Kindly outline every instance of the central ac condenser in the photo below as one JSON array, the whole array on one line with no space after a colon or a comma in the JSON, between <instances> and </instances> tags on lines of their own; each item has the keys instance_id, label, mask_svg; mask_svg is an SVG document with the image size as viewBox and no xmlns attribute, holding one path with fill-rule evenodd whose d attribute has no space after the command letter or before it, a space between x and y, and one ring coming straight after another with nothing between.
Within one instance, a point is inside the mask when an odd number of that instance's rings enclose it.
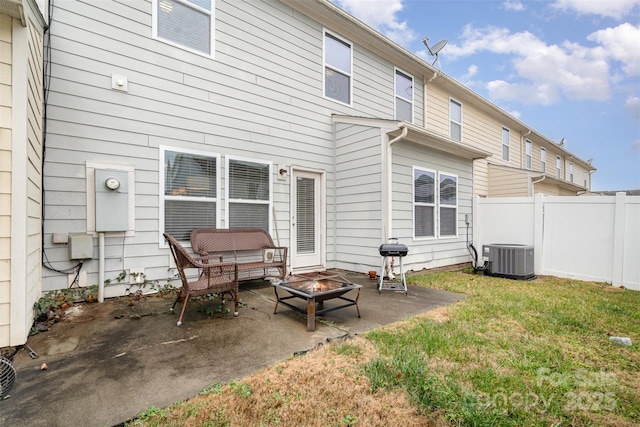
<instances>
[{"instance_id":1,"label":"central ac condenser","mask_svg":"<svg viewBox=\"0 0 640 427\"><path fill-rule=\"evenodd\" d=\"M513 279L526 280L534 277L534 247L529 245L501 244L491 244L489 245L483 245L483 259L487 264L485 271L486 275L509 278Z\"/></svg>"}]
</instances>

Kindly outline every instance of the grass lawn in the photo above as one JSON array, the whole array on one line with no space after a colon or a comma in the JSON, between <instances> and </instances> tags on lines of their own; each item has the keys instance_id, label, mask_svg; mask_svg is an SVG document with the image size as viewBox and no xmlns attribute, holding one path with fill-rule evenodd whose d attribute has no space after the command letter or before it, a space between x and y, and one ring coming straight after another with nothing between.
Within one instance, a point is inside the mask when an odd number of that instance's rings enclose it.
<instances>
[{"instance_id":1,"label":"grass lawn","mask_svg":"<svg viewBox=\"0 0 640 427\"><path fill-rule=\"evenodd\" d=\"M614 288L608 285L542 276L532 281L515 281L457 272L412 275L410 284L467 294L467 298L459 302L351 339L326 345L304 356L290 359L237 382L213 385L194 398L162 409L151 408L127 425L163 426L167 425L218 426L435 426L461 425L482 426L640 426L640 292ZM634 344L629 347L610 342L609 336L629 336Z\"/></svg>"}]
</instances>

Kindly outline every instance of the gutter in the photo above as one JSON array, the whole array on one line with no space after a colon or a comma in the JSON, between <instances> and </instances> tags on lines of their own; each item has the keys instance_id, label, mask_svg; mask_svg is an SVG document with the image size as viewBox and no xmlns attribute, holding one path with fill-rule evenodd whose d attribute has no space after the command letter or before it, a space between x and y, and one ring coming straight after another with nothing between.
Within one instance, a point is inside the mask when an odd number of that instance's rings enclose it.
<instances>
[{"instance_id":1,"label":"gutter","mask_svg":"<svg viewBox=\"0 0 640 427\"><path fill-rule=\"evenodd\" d=\"M534 181L530 181L529 196L533 196L534 194L535 184L539 183L545 180L546 179L546 175L544 175L539 179Z\"/></svg>"}]
</instances>

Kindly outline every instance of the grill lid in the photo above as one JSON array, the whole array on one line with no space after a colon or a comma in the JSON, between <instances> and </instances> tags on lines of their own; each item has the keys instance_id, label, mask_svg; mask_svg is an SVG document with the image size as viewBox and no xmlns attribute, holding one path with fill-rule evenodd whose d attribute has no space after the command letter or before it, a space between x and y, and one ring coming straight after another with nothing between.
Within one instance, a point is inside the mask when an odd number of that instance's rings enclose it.
<instances>
[{"instance_id":1,"label":"grill lid","mask_svg":"<svg viewBox=\"0 0 640 427\"><path fill-rule=\"evenodd\" d=\"M405 244L397 243L392 243L388 244L382 244L379 248L379 252L381 256L406 256L408 252L408 248Z\"/></svg>"}]
</instances>

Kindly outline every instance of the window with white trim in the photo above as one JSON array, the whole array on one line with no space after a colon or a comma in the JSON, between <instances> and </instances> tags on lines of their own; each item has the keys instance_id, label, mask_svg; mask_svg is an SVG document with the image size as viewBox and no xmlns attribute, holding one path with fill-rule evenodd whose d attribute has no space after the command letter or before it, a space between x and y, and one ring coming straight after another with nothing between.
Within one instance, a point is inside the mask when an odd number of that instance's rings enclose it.
<instances>
[{"instance_id":1,"label":"window with white trim","mask_svg":"<svg viewBox=\"0 0 640 427\"><path fill-rule=\"evenodd\" d=\"M153 37L196 52L208 55L212 55L215 31L214 26L214 0L152 0L153 6Z\"/></svg>"},{"instance_id":2,"label":"window with white trim","mask_svg":"<svg viewBox=\"0 0 640 427\"><path fill-rule=\"evenodd\" d=\"M458 201L457 176L441 173L439 173L439 236L457 236L457 213Z\"/></svg>"},{"instance_id":3,"label":"window with white trim","mask_svg":"<svg viewBox=\"0 0 640 427\"><path fill-rule=\"evenodd\" d=\"M545 148L541 148L540 157L541 155L541 170L544 174L546 171L546 150Z\"/></svg>"},{"instance_id":4,"label":"window with white trim","mask_svg":"<svg viewBox=\"0 0 640 427\"><path fill-rule=\"evenodd\" d=\"M503 127L502 130L502 156L503 160L508 161L509 161L509 150L510 134L510 130L507 128Z\"/></svg>"},{"instance_id":5,"label":"window with white trim","mask_svg":"<svg viewBox=\"0 0 640 427\"><path fill-rule=\"evenodd\" d=\"M450 98L450 137L455 140L462 141L462 104Z\"/></svg>"},{"instance_id":6,"label":"window with white trim","mask_svg":"<svg viewBox=\"0 0 640 427\"><path fill-rule=\"evenodd\" d=\"M190 233L195 228L217 228L219 213L219 155L176 148L160 147L160 179L161 193L160 202L161 231L170 234L180 241L186 242L190 241Z\"/></svg>"},{"instance_id":7,"label":"window with white trim","mask_svg":"<svg viewBox=\"0 0 640 427\"><path fill-rule=\"evenodd\" d=\"M352 80L352 47L351 43L324 30L324 96L351 106Z\"/></svg>"},{"instance_id":8,"label":"window with white trim","mask_svg":"<svg viewBox=\"0 0 640 427\"><path fill-rule=\"evenodd\" d=\"M527 169L531 169L532 167L532 143L530 140L526 140L525 143L525 168Z\"/></svg>"},{"instance_id":9,"label":"window with white trim","mask_svg":"<svg viewBox=\"0 0 640 427\"><path fill-rule=\"evenodd\" d=\"M569 165L568 178L569 182L573 183L574 179L573 163L569 163Z\"/></svg>"},{"instance_id":10,"label":"window with white trim","mask_svg":"<svg viewBox=\"0 0 640 427\"><path fill-rule=\"evenodd\" d=\"M416 238L425 237L435 237L436 188L435 183L436 173L429 170L414 168L414 235Z\"/></svg>"},{"instance_id":11,"label":"window with white trim","mask_svg":"<svg viewBox=\"0 0 640 427\"><path fill-rule=\"evenodd\" d=\"M413 172L414 181L413 185L414 197L414 238L421 238L436 237L436 228L438 231L438 237L457 237L458 183L458 177L450 174L414 167Z\"/></svg>"},{"instance_id":12,"label":"window with white trim","mask_svg":"<svg viewBox=\"0 0 640 427\"><path fill-rule=\"evenodd\" d=\"M587 171L583 171L583 187L587 188Z\"/></svg>"},{"instance_id":13,"label":"window with white trim","mask_svg":"<svg viewBox=\"0 0 640 427\"><path fill-rule=\"evenodd\" d=\"M226 208L228 228L261 228L270 233L271 192L271 176L272 164L268 162L227 156L226 162L227 204Z\"/></svg>"},{"instance_id":14,"label":"window with white trim","mask_svg":"<svg viewBox=\"0 0 640 427\"><path fill-rule=\"evenodd\" d=\"M561 158L560 156L556 156L556 176L559 180L561 177Z\"/></svg>"},{"instance_id":15,"label":"window with white trim","mask_svg":"<svg viewBox=\"0 0 640 427\"><path fill-rule=\"evenodd\" d=\"M395 71L395 120L403 120L409 122L413 122L413 77L397 69Z\"/></svg>"}]
</instances>

